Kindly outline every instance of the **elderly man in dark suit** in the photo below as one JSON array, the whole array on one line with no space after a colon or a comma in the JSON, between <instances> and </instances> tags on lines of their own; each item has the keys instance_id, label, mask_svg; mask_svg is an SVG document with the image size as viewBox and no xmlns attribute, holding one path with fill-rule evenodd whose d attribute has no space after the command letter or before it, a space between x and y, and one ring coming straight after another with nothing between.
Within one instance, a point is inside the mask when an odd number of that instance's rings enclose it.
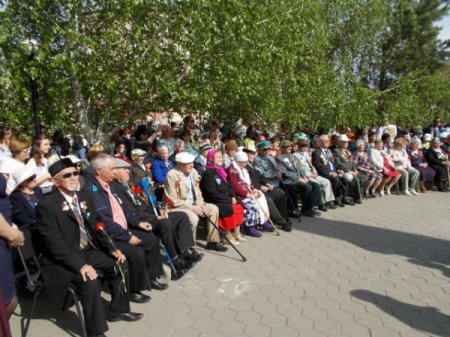
<instances>
[{"instance_id":1,"label":"elderly man in dark suit","mask_svg":"<svg viewBox=\"0 0 450 337\"><path fill-rule=\"evenodd\" d=\"M147 232L151 231L161 239L171 257L176 268L180 275L184 274L184 269L188 269L192 264L201 260L203 255L198 253L194 248L195 243L193 239L193 235L188 216L183 212L174 212L164 209L164 214L158 215L156 208L151 207L148 203L138 195L135 195L128 183L130 179L130 174L129 170L130 164L120 159L116 158L117 167L114 173L114 180L111 184L112 192L118 199L123 209L128 211L131 225ZM151 185L148 189L151 190Z\"/></svg>"},{"instance_id":2,"label":"elderly man in dark suit","mask_svg":"<svg viewBox=\"0 0 450 337\"><path fill-rule=\"evenodd\" d=\"M142 318L142 314L130 312L125 276L127 267L125 256L112 245L108 243L107 238L101 237L94 231L95 221L95 215L86 196L79 192L79 173L70 159L63 159L48 167L56 189L37 206L37 227L43 241L44 250L43 273L44 281L47 286L66 285L73 282L77 288L83 308L86 327L89 336L104 336L104 332L108 329L106 321L107 317L102 303L101 292L101 285L98 279L97 269L102 271L108 281L111 294L110 310L108 320L113 321L123 320L128 321L135 321Z\"/></svg>"},{"instance_id":3,"label":"elderly man in dark suit","mask_svg":"<svg viewBox=\"0 0 450 337\"><path fill-rule=\"evenodd\" d=\"M113 195L110 186L114 176L114 171L117 167L114 158L105 154L99 154L91 163L93 174L92 178L86 182L83 191L90 195L100 220L105 224L107 233L116 240L118 248L124 253L128 260L130 275L130 300L140 303L149 301L150 297L142 293L143 290L151 288L164 290L167 286L160 283L157 279L164 274L162 266L162 258L160 254L159 241L157 237L150 232L141 231L137 228L132 228L128 212L121 207L117 197Z\"/></svg>"}]
</instances>

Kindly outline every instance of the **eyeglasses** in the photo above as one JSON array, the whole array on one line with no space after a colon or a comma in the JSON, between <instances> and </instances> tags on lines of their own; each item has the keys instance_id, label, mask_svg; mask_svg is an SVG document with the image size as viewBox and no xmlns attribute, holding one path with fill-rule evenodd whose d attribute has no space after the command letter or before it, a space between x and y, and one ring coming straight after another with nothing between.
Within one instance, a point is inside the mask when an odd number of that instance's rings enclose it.
<instances>
[{"instance_id":1,"label":"eyeglasses","mask_svg":"<svg viewBox=\"0 0 450 337\"><path fill-rule=\"evenodd\" d=\"M262 151L269 151L271 149L267 148L263 148Z\"/></svg>"},{"instance_id":2,"label":"eyeglasses","mask_svg":"<svg viewBox=\"0 0 450 337\"><path fill-rule=\"evenodd\" d=\"M22 152L29 153L31 152L31 147L30 147L23 149Z\"/></svg>"},{"instance_id":3,"label":"eyeglasses","mask_svg":"<svg viewBox=\"0 0 450 337\"><path fill-rule=\"evenodd\" d=\"M62 178L67 179L73 177L79 176L80 174L80 172L79 171L76 171L72 172L66 173L56 178Z\"/></svg>"}]
</instances>

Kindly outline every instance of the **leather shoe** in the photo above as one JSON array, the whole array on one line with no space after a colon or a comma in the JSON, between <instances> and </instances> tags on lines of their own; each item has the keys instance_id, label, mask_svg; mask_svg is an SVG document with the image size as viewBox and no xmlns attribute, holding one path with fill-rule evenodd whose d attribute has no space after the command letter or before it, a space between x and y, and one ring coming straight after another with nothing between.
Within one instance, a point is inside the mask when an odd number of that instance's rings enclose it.
<instances>
[{"instance_id":1,"label":"leather shoe","mask_svg":"<svg viewBox=\"0 0 450 337\"><path fill-rule=\"evenodd\" d=\"M314 215L317 216L321 216L321 212L318 211L314 209L312 209Z\"/></svg>"},{"instance_id":2,"label":"leather shoe","mask_svg":"<svg viewBox=\"0 0 450 337\"><path fill-rule=\"evenodd\" d=\"M222 244L218 242L208 242L206 246L207 251L208 250L212 250L220 252L224 252L228 250L229 249Z\"/></svg>"},{"instance_id":3,"label":"leather shoe","mask_svg":"<svg viewBox=\"0 0 450 337\"><path fill-rule=\"evenodd\" d=\"M310 217L314 217L315 215L313 210L311 209L307 211L302 211L301 214L303 216Z\"/></svg>"},{"instance_id":4,"label":"leather shoe","mask_svg":"<svg viewBox=\"0 0 450 337\"><path fill-rule=\"evenodd\" d=\"M192 261L195 263L201 261L204 255L200 253L199 253L194 249L192 248L187 250L189 251L185 254L184 259Z\"/></svg>"},{"instance_id":5,"label":"leather shoe","mask_svg":"<svg viewBox=\"0 0 450 337\"><path fill-rule=\"evenodd\" d=\"M291 232L292 230L292 225L287 223L285 225L284 223L281 227L281 229L287 232Z\"/></svg>"},{"instance_id":6,"label":"leather shoe","mask_svg":"<svg viewBox=\"0 0 450 337\"><path fill-rule=\"evenodd\" d=\"M357 204L362 204L362 201L359 199L358 199L353 202Z\"/></svg>"},{"instance_id":7,"label":"leather shoe","mask_svg":"<svg viewBox=\"0 0 450 337\"><path fill-rule=\"evenodd\" d=\"M176 270L176 272L173 272L172 270L171 276L171 280L174 281L181 279L187 272L187 270L181 269L180 270Z\"/></svg>"},{"instance_id":8,"label":"leather shoe","mask_svg":"<svg viewBox=\"0 0 450 337\"><path fill-rule=\"evenodd\" d=\"M323 204L319 206L318 209L323 212L327 212L327 206L324 204Z\"/></svg>"},{"instance_id":9,"label":"leather shoe","mask_svg":"<svg viewBox=\"0 0 450 337\"><path fill-rule=\"evenodd\" d=\"M344 198L343 200L343 204L348 205L354 206L355 205L354 202L347 198Z\"/></svg>"},{"instance_id":10,"label":"leather shoe","mask_svg":"<svg viewBox=\"0 0 450 337\"><path fill-rule=\"evenodd\" d=\"M179 256L174 259L173 262L174 265L177 270L188 270L195 264L193 261L187 260L184 259Z\"/></svg>"},{"instance_id":11,"label":"leather shoe","mask_svg":"<svg viewBox=\"0 0 450 337\"><path fill-rule=\"evenodd\" d=\"M127 312L125 313L110 313L107 320L110 322L125 321L131 322L134 321L140 320L143 316L143 314L141 313Z\"/></svg>"},{"instance_id":12,"label":"leather shoe","mask_svg":"<svg viewBox=\"0 0 450 337\"><path fill-rule=\"evenodd\" d=\"M128 296L129 301L136 303L146 303L150 301L151 300L150 296L148 296L139 292L133 292L135 293L130 293Z\"/></svg>"},{"instance_id":13,"label":"leather shoe","mask_svg":"<svg viewBox=\"0 0 450 337\"><path fill-rule=\"evenodd\" d=\"M167 284L160 283L158 280L154 279L150 281L151 288L157 290L165 290L169 287L168 286Z\"/></svg>"},{"instance_id":14,"label":"leather shoe","mask_svg":"<svg viewBox=\"0 0 450 337\"><path fill-rule=\"evenodd\" d=\"M329 202L329 204L328 202L326 206L327 208L328 209L336 209L337 207L336 205L331 202Z\"/></svg>"},{"instance_id":15,"label":"leather shoe","mask_svg":"<svg viewBox=\"0 0 450 337\"><path fill-rule=\"evenodd\" d=\"M342 207L346 207L345 206L342 201L343 200L338 199L337 198L334 202L336 206Z\"/></svg>"}]
</instances>

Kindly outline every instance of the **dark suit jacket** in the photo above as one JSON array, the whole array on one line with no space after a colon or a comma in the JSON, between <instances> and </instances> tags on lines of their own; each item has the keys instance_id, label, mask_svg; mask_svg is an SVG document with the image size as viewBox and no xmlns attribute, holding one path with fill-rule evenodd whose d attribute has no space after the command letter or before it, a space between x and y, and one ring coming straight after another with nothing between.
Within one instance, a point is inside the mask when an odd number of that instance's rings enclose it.
<instances>
[{"instance_id":1,"label":"dark suit jacket","mask_svg":"<svg viewBox=\"0 0 450 337\"><path fill-rule=\"evenodd\" d=\"M87 263L83 253L79 248L80 240L80 228L75 216L63 195L57 189L44 198L44 199L37 207L37 228L43 240L44 252L44 257L54 264L60 265L74 273L78 273L83 266ZM99 236L95 231L95 227L97 218L92 208L92 203L88 196L80 192L77 192L81 212L84 219L85 227L90 237L96 248L111 252L112 250L107 243L106 239ZM88 205L83 209L82 204Z\"/></svg>"},{"instance_id":2,"label":"dark suit jacket","mask_svg":"<svg viewBox=\"0 0 450 337\"><path fill-rule=\"evenodd\" d=\"M319 175L324 177L328 179L330 178L330 173L333 172L330 167L323 153L321 148L317 148L312 154L312 163L313 165L316 169ZM331 154L331 158L334 163L334 164L336 168L336 163L333 156ZM331 153L331 149L329 152Z\"/></svg>"},{"instance_id":3,"label":"dark suit jacket","mask_svg":"<svg viewBox=\"0 0 450 337\"><path fill-rule=\"evenodd\" d=\"M337 169L345 171L355 171L356 169L356 165L353 160L346 158L343 148L336 148L332 151L336 162L336 165ZM348 149L348 155L352 155Z\"/></svg>"},{"instance_id":4,"label":"dark suit jacket","mask_svg":"<svg viewBox=\"0 0 450 337\"><path fill-rule=\"evenodd\" d=\"M275 158L281 171L283 175L283 179L284 183L289 184L297 183L302 177L298 168L297 168L300 164L296 158L292 154L290 155L281 154Z\"/></svg>"},{"instance_id":5,"label":"dark suit jacket","mask_svg":"<svg viewBox=\"0 0 450 337\"><path fill-rule=\"evenodd\" d=\"M36 209L31 206L24 193L18 190L14 190L10 196L12 215L12 221L22 229L32 227L36 224ZM43 201L43 195L40 188L36 187L34 190L37 204Z\"/></svg>"},{"instance_id":6,"label":"dark suit jacket","mask_svg":"<svg viewBox=\"0 0 450 337\"><path fill-rule=\"evenodd\" d=\"M427 150L425 154L425 157L429 164L433 166L439 166L445 168L447 168L448 167L443 164L444 160L445 159L439 159L436 152L431 148Z\"/></svg>"},{"instance_id":7,"label":"dark suit jacket","mask_svg":"<svg viewBox=\"0 0 450 337\"><path fill-rule=\"evenodd\" d=\"M131 238L131 232L123 228L113 220L113 215L111 205L109 199L108 192L103 188L94 176L92 179L88 180L82 190L91 197L95 211L97 212L99 221L105 224L105 230L114 240L129 242ZM134 224L134 219L127 210L123 209L128 225L131 226Z\"/></svg>"},{"instance_id":8,"label":"dark suit jacket","mask_svg":"<svg viewBox=\"0 0 450 337\"><path fill-rule=\"evenodd\" d=\"M145 170L140 166L133 161L131 164L130 170L131 174L131 182L136 185L137 185L139 181L147 177L152 178L152 174L150 170L148 170L146 166Z\"/></svg>"},{"instance_id":9,"label":"dark suit jacket","mask_svg":"<svg viewBox=\"0 0 450 337\"><path fill-rule=\"evenodd\" d=\"M124 210L126 209L128 213L128 217L129 221L131 227L138 227L139 222L141 222L141 219L145 219L145 221L150 221L157 218L148 204L144 200L127 189L121 182L113 181L110 186L113 193L116 197Z\"/></svg>"},{"instance_id":10,"label":"dark suit jacket","mask_svg":"<svg viewBox=\"0 0 450 337\"><path fill-rule=\"evenodd\" d=\"M229 216L233 214L232 199L235 195L234 191L232 187L229 182L225 183L219 176L215 169L207 168L200 182L200 186L204 200L209 203L215 204L219 209L219 215L223 217Z\"/></svg>"},{"instance_id":11,"label":"dark suit jacket","mask_svg":"<svg viewBox=\"0 0 450 337\"><path fill-rule=\"evenodd\" d=\"M260 171L259 171L249 164L248 165L247 163L246 168L249 173L250 179L252 184L256 189L260 189L262 185L263 186L267 186L269 184L265 177L262 175Z\"/></svg>"}]
</instances>

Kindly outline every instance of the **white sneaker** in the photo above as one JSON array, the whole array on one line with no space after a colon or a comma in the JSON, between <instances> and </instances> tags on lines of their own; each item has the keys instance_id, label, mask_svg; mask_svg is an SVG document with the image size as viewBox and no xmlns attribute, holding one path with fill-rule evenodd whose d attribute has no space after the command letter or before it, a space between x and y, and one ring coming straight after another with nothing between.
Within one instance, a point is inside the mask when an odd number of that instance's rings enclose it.
<instances>
[{"instance_id":1,"label":"white sneaker","mask_svg":"<svg viewBox=\"0 0 450 337\"><path fill-rule=\"evenodd\" d=\"M414 189L410 189L410 193L415 196L418 196L419 194L420 193L416 193L418 192Z\"/></svg>"},{"instance_id":2,"label":"white sneaker","mask_svg":"<svg viewBox=\"0 0 450 337\"><path fill-rule=\"evenodd\" d=\"M391 195L391 191L390 188L386 188L386 194L390 196Z\"/></svg>"},{"instance_id":3,"label":"white sneaker","mask_svg":"<svg viewBox=\"0 0 450 337\"><path fill-rule=\"evenodd\" d=\"M402 193L407 196L412 196L412 194L407 190L406 190Z\"/></svg>"}]
</instances>

